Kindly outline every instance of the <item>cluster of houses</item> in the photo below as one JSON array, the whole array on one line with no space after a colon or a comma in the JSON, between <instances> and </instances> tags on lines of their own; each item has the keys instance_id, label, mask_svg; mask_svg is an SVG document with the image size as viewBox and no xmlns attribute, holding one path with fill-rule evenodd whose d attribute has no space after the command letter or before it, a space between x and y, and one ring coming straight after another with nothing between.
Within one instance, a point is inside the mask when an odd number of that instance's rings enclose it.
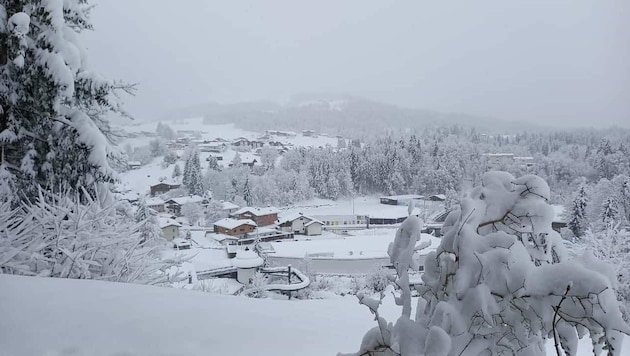
<instances>
[{"instance_id":1,"label":"cluster of houses","mask_svg":"<svg viewBox=\"0 0 630 356\"><path fill-rule=\"evenodd\" d=\"M219 237L221 243L232 243L237 242L241 244L251 243L255 241L269 241L293 238L294 234L300 234L308 236L321 235L323 226L323 222L303 214L289 214L278 217L279 210L271 207L245 207L231 213L228 218L221 219L213 223L214 234L226 235Z\"/></svg>"},{"instance_id":2,"label":"cluster of houses","mask_svg":"<svg viewBox=\"0 0 630 356\"><path fill-rule=\"evenodd\" d=\"M293 238L295 233L309 236L316 235L321 235L324 223L318 219L301 214L290 214L279 217L279 210L272 207L241 207L230 202L220 201L223 215L228 217L218 220L212 224L212 230L208 232L219 242L225 244L244 244L251 243L257 240L266 241ZM211 198L192 195L163 199L163 194L175 189L181 188L179 184L173 184L165 182L161 182L150 186L150 196L145 201L146 205L158 214L160 227L165 238L170 241L179 236L182 225L178 220L182 213L182 207L187 204L197 204L203 208L208 206Z\"/></svg>"},{"instance_id":3,"label":"cluster of houses","mask_svg":"<svg viewBox=\"0 0 630 356\"><path fill-rule=\"evenodd\" d=\"M482 155L485 159L486 165L487 170L495 170L504 169L504 167L513 165L517 165L525 169L533 167L535 164L534 157L528 156L517 156L512 153L489 153Z\"/></svg>"}]
</instances>

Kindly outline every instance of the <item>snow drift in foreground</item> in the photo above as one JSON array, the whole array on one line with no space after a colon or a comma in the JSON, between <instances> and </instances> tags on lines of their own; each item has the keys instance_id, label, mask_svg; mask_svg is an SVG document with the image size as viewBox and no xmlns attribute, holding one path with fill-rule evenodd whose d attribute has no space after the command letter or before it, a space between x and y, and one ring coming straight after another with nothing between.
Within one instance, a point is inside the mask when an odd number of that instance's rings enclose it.
<instances>
[{"instance_id":1,"label":"snow drift in foreground","mask_svg":"<svg viewBox=\"0 0 630 356\"><path fill-rule=\"evenodd\" d=\"M297 301L262 299L215 295L201 292L119 283L0 275L0 356L43 355L244 355L335 355L338 351L353 349L360 340L364 332L372 326L372 317L351 297L327 300Z\"/></svg>"},{"instance_id":2,"label":"snow drift in foreground","mask_svg":"<svg viewBox=\"0 0 630 356\"><path fill-rule=\"evenodd\" d=\"M351 297L325 300L297 301L254 299L214 295L205 293L139 285L92 281L0 275L0 356L33 355L264 355L330 355L354 349L364 334L374 323L370 314ZM388 318L400 313L387 298L380 311ZM589 355L590 345L585 341L580 347L580 355ZM626 343L621 355L630 355L630 348ZM553 356L552 345L547 344L548 354Z\"/></svg>"}]
</instances>

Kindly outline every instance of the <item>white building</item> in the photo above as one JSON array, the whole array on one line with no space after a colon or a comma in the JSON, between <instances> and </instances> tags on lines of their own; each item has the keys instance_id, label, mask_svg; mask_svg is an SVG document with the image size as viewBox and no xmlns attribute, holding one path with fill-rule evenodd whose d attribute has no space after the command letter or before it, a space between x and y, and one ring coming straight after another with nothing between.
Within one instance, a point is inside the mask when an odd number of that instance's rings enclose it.
<instances>
[{"instance_id":1,"label":"white building","mask_svg":"<svg viewBox=\"0 0 630 356\"><path fill-rule=\"evenodd\" d=\"M158 222L159 226L162 231L162 235L166 240L170 241L179 236L179 231L181 224L174 220L169 218L165 218L159 217Z\"/></svg>"},{"instance_id":2,"label":"white building","mask_svg":"<svg viewBox=\"0 0 630 356\"><path fill-rule=\"evenodd\" d=\"M317 235L321 235L322 232L323 222L316 219L312 217L304 215L301 213L290 213L280 217L278 222L278 226L280 230L294 233L303 234L308 236Z\"/></svg>"}]
</instances>

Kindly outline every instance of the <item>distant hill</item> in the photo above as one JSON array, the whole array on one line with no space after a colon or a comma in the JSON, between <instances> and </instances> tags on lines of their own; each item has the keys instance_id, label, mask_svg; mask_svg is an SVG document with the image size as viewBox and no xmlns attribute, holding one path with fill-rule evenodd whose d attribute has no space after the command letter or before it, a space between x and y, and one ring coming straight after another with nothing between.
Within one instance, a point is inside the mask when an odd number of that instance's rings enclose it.
<instances>
[{"instance_id":1,"label":"distant hill","mask_svg":"<svg viewBox=\"0 0 630 356\"><path fill-rule=\"evenodd\" d=\"M457 125L464 127L472 127L489 132L521 131L525 127L532 129L530 123L526 126L522 123L508 122L492 118L452 113L444 113L426 110L404 108L392 105L346 95L320 94L301 94L285 104L269 102L247 102L225 105L213 103L178 110L170 115L181 117L203 116L207 124L235 123L238 127L254 130L276 129L298 131L308 129L335 135L339 134L349 137L357 137L385 132L416 131L424 128Z\"/></svg>"}]
</instances>

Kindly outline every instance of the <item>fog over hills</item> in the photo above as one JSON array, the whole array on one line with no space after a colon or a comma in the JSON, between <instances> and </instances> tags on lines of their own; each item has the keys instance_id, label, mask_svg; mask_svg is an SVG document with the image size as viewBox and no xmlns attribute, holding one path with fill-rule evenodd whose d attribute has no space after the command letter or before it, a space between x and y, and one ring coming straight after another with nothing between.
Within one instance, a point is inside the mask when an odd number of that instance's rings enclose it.
<instances>
[{"instance_id":1,"label":"fog over hills","mask_svg":"<svg viewBox=\"0 0 630 356\"><path fill-rule=\"evenodd\" d=\"M348 95L317 93L296 95L284 104L266 101L225 104L211 103L174 110L165 113L158 119L167 119L196 116L203 116L207 124L233 123L239 127L260 130L270 129L299 130L309 129L330 134L343 134L349 136L360 136L377 132L419 130L424 128L457 125L465 127L474 127L480 130L491 132L506 132L521 131L526 128L535 131L544 128L530 123L501 120L494 118L455 113L449 113L427 110L406 108Z\"/></svg>"}]
</instances>

